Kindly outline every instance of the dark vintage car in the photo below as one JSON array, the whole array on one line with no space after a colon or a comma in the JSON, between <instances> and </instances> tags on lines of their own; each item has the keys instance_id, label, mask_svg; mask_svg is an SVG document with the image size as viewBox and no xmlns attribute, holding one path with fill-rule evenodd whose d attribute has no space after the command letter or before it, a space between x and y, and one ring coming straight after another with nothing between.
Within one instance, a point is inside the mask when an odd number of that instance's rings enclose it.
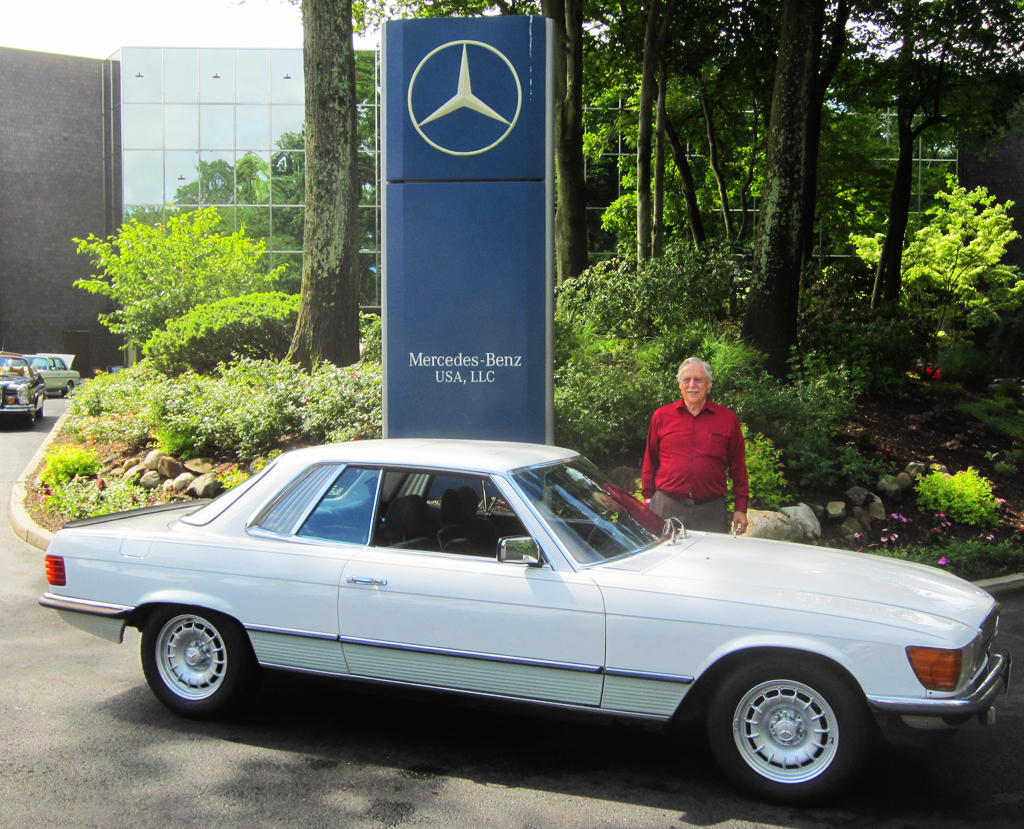
<instances>
[{"instance_id":1,"label":"dark vintage car","mask_svg":"<svg viewBox=\"0 0 1024 829\"><path fill-rule=\"evenodd\" d=\"M38 418L43 416L45 395L45 381L24 356L10 354L0 354L0 416L6 417L17 416L24 420L27 425L32 426Z\"/></svg>"}]
</instances>

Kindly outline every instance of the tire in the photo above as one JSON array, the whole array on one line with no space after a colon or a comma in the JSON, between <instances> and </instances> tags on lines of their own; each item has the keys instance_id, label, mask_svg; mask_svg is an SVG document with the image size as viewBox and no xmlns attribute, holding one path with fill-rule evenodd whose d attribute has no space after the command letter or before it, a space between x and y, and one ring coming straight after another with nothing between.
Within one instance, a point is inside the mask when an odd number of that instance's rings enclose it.
<instances>
[{"instance_id":1,"label":"tire","mask_svg":"<svg viewBox=\"0 0 1024 829\"><path fill-rule=\"evenodd\" d=\"M62 397L66 397L70 395L74 390L75 386L73 381L69 381L66 385L61 394Z\"/></svg>"},{"instance_id":2,"label":"tire","mask_svg":"<svg viewBox=\"0 0 1024 829\"><path fill-rule=\"evenodd\" d=\"M25 414L25 418L24 422L26 427L30 429L34 427L37 420L42 418L43 414L43 405L41 400L38 405L33 405L29 412Z\"/></svg>"},{"instance_id":3,"label":"tire","mask_svg":"<svg viewBox=\"0 0 1024 829\"><path fill-rule=\"evenodd\" d=\"M838 793L852 781L862 768L870 740L868 713L862 699L840 675L817 662L793 656L777 658L761 657L742 666L728 675L714 694L708 709L707 726L711 748L721 768L739 786L760 797L785 804L805 804L824 800Z\"/></svg>"},{"instance_id":4,"label":"tire","mask_svg":"<svg viewBox=\"0 0 1024 829\"><path fill-rule=\"evenodd\" d=\"M171 607L152 614L144 626L141 642L141 661L147 682L158 700L175 713L192 719L215 719L233 712L258 684L259 669L246 634L235 620L216 612L195 608Z\"/></svg>"}]
</instances>

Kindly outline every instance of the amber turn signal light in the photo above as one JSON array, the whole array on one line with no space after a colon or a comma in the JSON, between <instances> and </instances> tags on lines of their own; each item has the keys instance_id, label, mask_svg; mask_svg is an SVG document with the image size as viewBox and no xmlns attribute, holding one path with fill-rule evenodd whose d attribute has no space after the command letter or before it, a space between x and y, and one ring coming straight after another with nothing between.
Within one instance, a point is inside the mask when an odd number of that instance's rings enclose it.
<instances>
[{"instance_id":1,"label":"amber turn signal light","mask_svg":"<svg viewBox=\"0 0 1024 829\"><path fill-rule=\"evenodd\" d=\"M53 586L66 586L66 575L64 561L62 557L57 556L45 555L45 570L48 583Z\"/></svg>"},{"instance_id":2,"label":"amber turn signal light","mask_svg":"<svg viewBox=\"0 0 1024 829\"><path fill-rule=\"evenodd\" d=\"M960 679L963 663L963 653L961 649L956 650L922 647L908 646L906 650L908 658L916 676L925 688L936 691L952 691L956 689Z\"/></svg>"}]
</instances>

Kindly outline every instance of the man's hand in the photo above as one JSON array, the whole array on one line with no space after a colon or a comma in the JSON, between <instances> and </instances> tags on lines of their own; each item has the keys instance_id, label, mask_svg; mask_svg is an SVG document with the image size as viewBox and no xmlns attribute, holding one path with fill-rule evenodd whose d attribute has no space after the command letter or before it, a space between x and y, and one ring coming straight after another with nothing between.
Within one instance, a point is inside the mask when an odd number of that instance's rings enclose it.
<instances>
[{"instance_id":1,"label":"man's hand","mask_svg":"<svg viewBox=\"0 0 1024 829\"><path fill-rule=\"evenodd\" d=\"M734 535L739 535L744 534L748 526L747 516L745 512L734 512L732 519L732 530Z\"/></svg>"}]
</instances>

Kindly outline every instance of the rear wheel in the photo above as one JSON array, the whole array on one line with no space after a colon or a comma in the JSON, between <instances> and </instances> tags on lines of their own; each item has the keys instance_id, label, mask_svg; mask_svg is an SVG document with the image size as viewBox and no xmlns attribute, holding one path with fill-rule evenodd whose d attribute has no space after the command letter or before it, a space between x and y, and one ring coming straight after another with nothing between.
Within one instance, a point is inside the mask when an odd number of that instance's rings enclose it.
<instances>
[{"instance_id":1,"label":"rear wheel","mask_svg":"<svg viewBox=\"0 0 1024 829\"><path fill-rule=\"evenodd\" d=\"M156 697L167 707L181 716L199 719L212 719L231 713L256 686L259 676L259 669L244 630L235 620L213 611L177 607L165 609L151 616L144 627L141 643L141 661L147 681Z\"/></svg>"},{"instance_id":2,"label":"rear wheel","mask_svg":"<svg viewBox=\"0 0 1024 829\"><path fill-rule=\"evenodd\" d=\"M831 797L851 782L863 765L870 739L865 704L840 676L817 663L795 657L770 658L764 657L740 667L725 679L709 706L707 727L713 753L724 771L739 785L758 796L785 803L808 803Z\"/></svg>"},{"instance_id":3,"label":"rear wheel","mask_svg":"<svg viewBox=\"0 0 1024 829\"><path fill-rule=\"evenodd\" d=\"M73 392L75 387L73 381L68 381L68 382L63 390L62 396L66 397Z\"/></svg>"}]
</instances>

